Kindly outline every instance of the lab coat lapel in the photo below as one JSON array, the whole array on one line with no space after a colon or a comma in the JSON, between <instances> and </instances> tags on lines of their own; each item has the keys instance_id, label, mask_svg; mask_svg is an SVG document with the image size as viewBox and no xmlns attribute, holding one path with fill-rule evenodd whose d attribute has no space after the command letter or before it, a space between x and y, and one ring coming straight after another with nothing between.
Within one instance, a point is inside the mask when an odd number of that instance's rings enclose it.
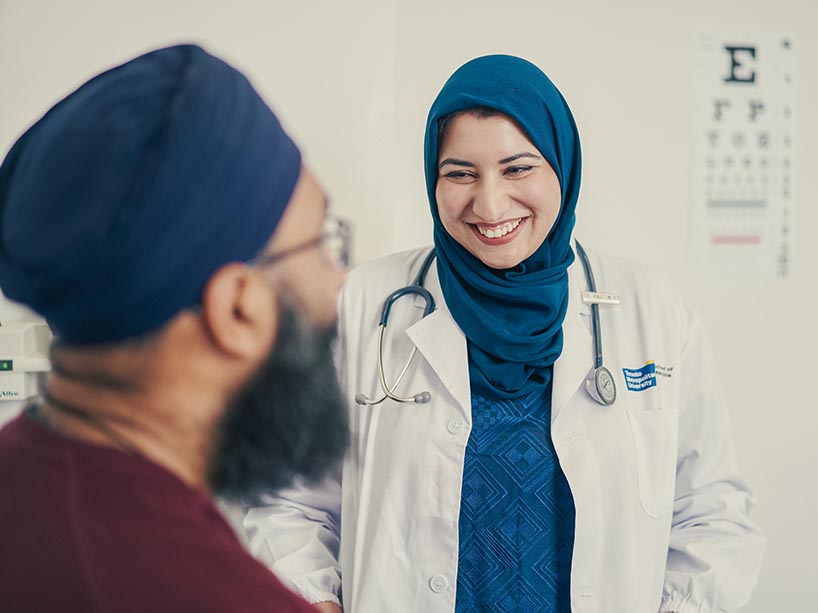
<instances>
[{"instance_id":1,"label":"lab coat lapel","mask_svg":"<svg viewBox=\"0 0 818 613\"><path fill-rule=\"evenodd\" d=\"M594 361L593 338L590 328L590 308L581 301L581 292L585 290L584 271L577 257L569 269L569 299L567 311L563 326L563 350L554 367L552 398L552 425L560 419L564 409L592 369Z\"/></svg>"},{"instance_id":2,"label":"lab coat lapel","mask_svg":"<svg viewBox=\"0 0 818 613\"><path fill-rule=\"evenodd\" d=\"M466 338L455 322L445 303L437 274L437 267L433 265L428 273L425 285L435 299L436 310L407 329L406 333L429 364L449 392L461 407L465 415L469 418L471 401ZM417 307L422 309L422 303Z\"/></svg>"},{"instance_id":3,"label":"lab coat lapel","mask_svg":"<svg viewBox=\"0 0 818 613\"><path fill-rule=\"evenodd\" d=\"M431 266L425 285L435 298L436 310L407 329L407 334L445 386L462 408L466 416L470 416L470 387L466 339L454 320L445 303L439 283L436 266ZM585 289L584 270L577 258L569 269L569 302L563 326L563 350L554 367L552 399L552 424L556 423L564 409L593 367L593 339L590 329L590 308L581 301L581 292Z\"/></svg>"}]
</instances>

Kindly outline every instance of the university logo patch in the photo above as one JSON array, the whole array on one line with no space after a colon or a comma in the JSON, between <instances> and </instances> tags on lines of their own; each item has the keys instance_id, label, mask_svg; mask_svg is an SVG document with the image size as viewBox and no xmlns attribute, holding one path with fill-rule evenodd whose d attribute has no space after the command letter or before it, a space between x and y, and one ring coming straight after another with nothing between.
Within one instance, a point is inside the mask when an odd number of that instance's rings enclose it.
<instances>
[{"instance_id":1,"label":"university logo patch","mask_svg":"<svg viewBox=\"0 0 818 613\"><path fill-rule=\"evenodd\" d=\"M626 384L628 390L638 392L657 385L656 376L656 367L654 361L648 361L642 368L634 369L622 368Z\"/></svg>"}]
</instances>

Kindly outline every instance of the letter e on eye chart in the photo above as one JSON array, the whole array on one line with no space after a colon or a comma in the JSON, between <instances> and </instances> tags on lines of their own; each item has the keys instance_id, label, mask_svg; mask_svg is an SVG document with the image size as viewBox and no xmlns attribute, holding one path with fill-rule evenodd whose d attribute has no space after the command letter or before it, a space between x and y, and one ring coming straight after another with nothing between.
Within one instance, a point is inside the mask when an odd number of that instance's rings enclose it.
<instances>
[{"instance_id":1,"label":"letter e on eye chart","mask_svg":"<svg viewBox=\"0 0 818 613\"><path fill-rule=\"evenodd\" d=\"M790 231L793 201L791 196L793 103L793 44L790 36L768 32L750 33L717 33L708 31L699 33L696 42L691 141L692 147L692 247L699 264L714 272L755 274L761 277L786 279L790 268Z\"/></svg>"}]
</instances>

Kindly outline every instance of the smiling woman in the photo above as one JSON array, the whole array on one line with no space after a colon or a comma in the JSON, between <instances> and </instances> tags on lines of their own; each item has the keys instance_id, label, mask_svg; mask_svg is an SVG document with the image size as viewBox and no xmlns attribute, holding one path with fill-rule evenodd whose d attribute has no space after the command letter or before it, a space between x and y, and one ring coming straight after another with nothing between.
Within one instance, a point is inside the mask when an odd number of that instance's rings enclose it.
<instances>
[{"instance_id":1,"label":"smiling woman","mask_svg":"<svg viewBox=\"0 0 818 613\"><path fill-rule=\"evenodd\" d=\"M764 540L747 514L754 503L734 459L727 407L722 403L701 322L657 274L638 264L589 250L579 251L588 268L575 264L572 239L582 168L578 130L566 101L551 81L532 63L510 56L485 56L466 63L449 78L429 111L425 136L425 168L436 260L422 283L438 310L424 316L422 300L386 300L419 276L430 252L428 248L393 255L363 265L348 275L340 305L340 357L354 443L341 476L315 489L300 488L281 494L247 516L251 548L308 599L343 604L344 612L469 613L548 611L556 613L682 613L735 611L747 601L758 572ZM605 337L606 382L623 393L596 397L587 383L601 372L601 337ZM386 393L383 402L356 404L356 397L377 398ZM424 402L412 402L410 394L422 390ZM617 305L585 304L601 297Z\"/></svg>"}]
</instances>

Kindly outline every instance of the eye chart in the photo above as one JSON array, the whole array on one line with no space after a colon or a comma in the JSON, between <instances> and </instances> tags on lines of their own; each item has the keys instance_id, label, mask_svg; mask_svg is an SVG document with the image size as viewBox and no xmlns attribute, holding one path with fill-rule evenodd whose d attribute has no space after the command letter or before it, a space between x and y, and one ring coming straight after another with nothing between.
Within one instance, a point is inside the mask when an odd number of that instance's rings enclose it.
<instances>
[{"instance_id":1,"label":"eye chart","mask_svg":"<svg viewBox=\"0 0 818 613\"><path fill-rule=\"evenodd\" d=\"M693 207L692 211L694 248L702 265L721 273L751 272L761 278L787 278L790 265L792 142L793 110L792 42L789 37L770 33L734 36L709 32L700 34L697 41L695 75L695 97L693 113Z\"/></svg>"}]
</instances>

